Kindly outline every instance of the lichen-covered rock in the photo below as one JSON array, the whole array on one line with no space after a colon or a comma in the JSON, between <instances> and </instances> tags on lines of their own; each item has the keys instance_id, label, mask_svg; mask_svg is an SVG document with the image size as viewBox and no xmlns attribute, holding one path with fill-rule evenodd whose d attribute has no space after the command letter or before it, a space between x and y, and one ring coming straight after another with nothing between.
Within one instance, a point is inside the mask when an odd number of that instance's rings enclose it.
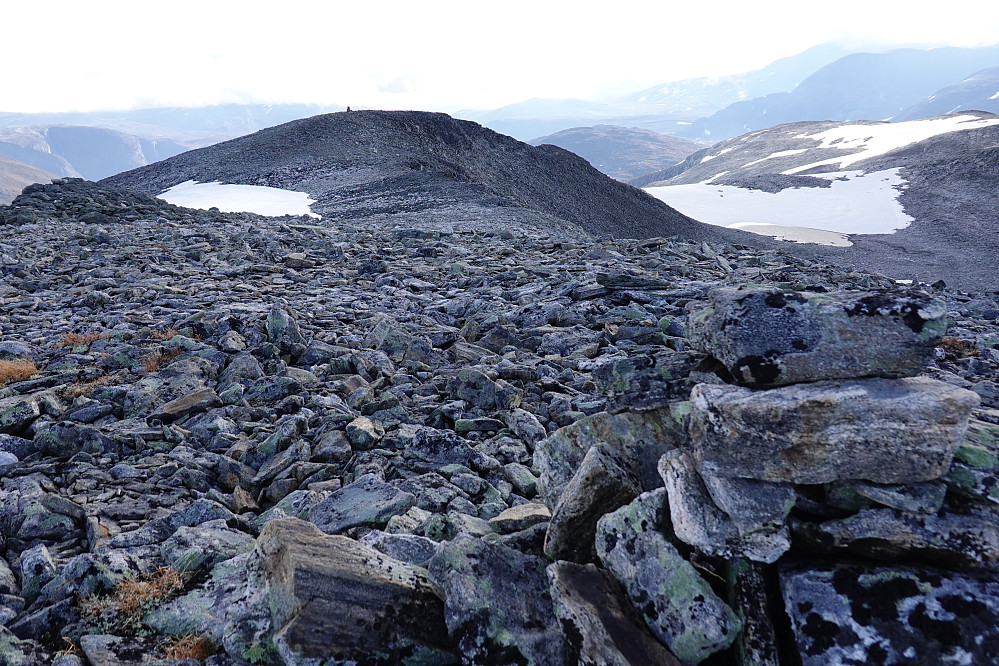
<instances>
[{"instance_id":1,"label":"lichen-covered rock","mask_svg":"<svg viewBox=\"0 0 999 666\"><path fill-rule=\"evenodd\" d=\"M548 566L547 571L555 612L568 643L569 661L588 666L643 666L654 664L661 666L680 666L681 662L654 637L626 597L619 583L610 575L591 564L584 565L559 561Z\"/></svg>"},{"instance_id":2,"label":"lichen-covered rock","mask_svg":"<svg viewBox=\"0 0 999 666\"><path fill-rule=\"evenodd\" d=\"M366 475L332 494L309 509L309 520L326 533L336 534L355 526L383 527L391 517L401 514L415 504L416 497L380 480L373 475Z\"/></svg>"},{"instance_id":3,"label":"lichen-covered rock","mask_svg":"<svg viewBox=\"0 0 999 666\"><path fill-rule=\"evenodd\" d=\"M948 469L955 451L962 442L972 409L978 405L978 394L926 377L893 380L877 378L793 385L762 391L728 385L700 384L692 390L690 428L695 459L704 475L741 477L808 484L825 483L843 479L862 479L882 483L904 483L937 479Z\"/></svg>"},{"instance_id":4,"label":"lichen-covered rock","mask_svg":"<svg viewBox=\"0 0 999 666\"><path fill-rule=\"evenodd\" d=\"M850 517L818 523L799 522L794 527L794 539L813 548L827 552L841 550L882 561L918 557L922 560L949 567L999 567L999 526L992 512L964 514L949 512L939 515L927 515L886 509L865 509Z\"/></svg>"},{"instance_id":5,"label":"lichen-covered rock","mask_svg":"<svg viewBox=\"0 0 999 666\"><path fill-rule=\"evenodd\" d=\"M468 663L516 663L537 666L563 663L563 642L554 613L545 572L547 561L503 545L495 538L482 539L463 533L451 541L443 544L428 565L432 577L443 589L446 600L445 613L448 629L458 644L459 651Z\"/></svg>"},{"instance_id":6,"label":"lichen-covered rock","mask_svg":"<svg viewBox=\"0 0 999 666\"><path fill-rule=\"evenodd\" d=\"M883 567L855 564L804 564L782 567L780 576L783 598L797 641L798 653L804 666L857 663L862 664L941 664L945 663L990 664L999 661L999 583L990 578L976 578L911 567Z\"/></svg>"},{"instance_id":7,"label":"lichen-covered rock","mask_svg":"<svg viewBox=\"0 0 999 666\"><path fill-rule=\"evenodd\" d=\"M715 483L718 494L724 497L726 505L740 518L738 522L715 503L689 456L684 452L677 450L664 455L659 466L668 496L669 514L675 534L682 541L706 553L723 557L746 557L754 561L772 563L790 548L789 532L782 522L790 509L792 496L788 497L789 486L778 489L766 487L773 484L750 480L737 480L735 484ZM738 486L744 495L736 498L734 490ZM754 508L753 497L758 501Z\"/></svg>"},{"instance_id":8,"label":"lichen-covered rock","mask_svg":"<svg viewBox=\"0 0 999 666\"><path fill-rule=\"evenodd\" d=\"M906 377L918 374L932 358L934 348L947 328L946 307L943 301L919 291L901 293L857 291L824 293L788 291L771 287L721 287L708 293L708 304L691 305L686 332L691 345L721 360L738 382L751 385L777 385L820 380L871 376L888 377Z\"/></svg>"},{"instance_id":9,"label":"lichen-covered rock","mask_svg":"<svg viewBox=\"0 0 999 666\"><path fill-rule=\"evenodd\" d=\"M637 479L616 460L615 452L606 450L602 445L595 445L588 450L572 478L566 485L552 514L545 540L545 554L555 560L565 560L582 563L596 560L595 537L597 521L604 515L629 502L641 492Z\"/></svg>"},{"instance_id":10,"label":"lichen-covered rock","mask_svg":"<svg viewBox=\"0 0 999 666\"><path fill-rule=\"evenodd\" d=\"M656 466L662 454L678 446L680 442L671 425L671 417L668 409L638 413L609 414L604 412L594 414L562 428L537 444L534 454L534 469L538 474L538 492L549 507L554 509L566 485L576 472L588 450L598 444L615 453L622 465L637 478L642 490L651 490L661 485Z\"/></svg>"},{"instance_id":11,"label":"lichen-covered rock","mask_svg":"<svg viewBox=\"0 0 999 666\"><path fill-rule=\"evenodd\" d=\"M697 663L732 644L741 628L740 622L729 606L714 593L709 585L666 538L659 528L667 518L664 509L666 498L665 488L641 494L629 504L602 518L598 524L596 542L598 555L605 566L623 586L629 598L655 636L666 644L675 655L685 662Z\"/></svg>"}]
</instances>

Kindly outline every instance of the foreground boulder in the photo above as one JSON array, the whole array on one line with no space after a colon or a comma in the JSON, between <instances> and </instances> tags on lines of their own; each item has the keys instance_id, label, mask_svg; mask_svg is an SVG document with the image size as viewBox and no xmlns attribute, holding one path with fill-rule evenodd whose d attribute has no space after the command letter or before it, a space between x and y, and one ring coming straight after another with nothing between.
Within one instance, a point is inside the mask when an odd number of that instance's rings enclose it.
<instances>
[{"instance_id":1,"label":"foreground boulder","mask_svg":"<svg viewBox=\"0 0 999 666\"><path fill-rule=\"evenodd\" d=\"M448 644L443 595L423 570L393 559L373 549L346 537L325 535L314 526L298 519L281 519L268 522L255 546L262 558L261 566L269 584L269 605L275 630L274 641L281 653L294 655L296 659L365 659L372 662L398 663L404 658L416 656L434 663L445 663L449 660L444 652Z\"/></svg>"},{"instance_id":2,"label":"foreground boulder","mask_svg":"<svg viewBox=\"0 0 999 666\"><path fill-rule=\"evenodd\" d=\"M708 304L691 305L686 332L692 346L721 360L738 382L750 385L778 385L817 380L871 376L903 377L917 375L932 358L934 348L946 329L946 308L943 302L917 290L904 293L857 291L825 293L787 291L774 287L715 288L708 294Z\"/></svg>"},{"instance_id":3,"label":"foreground boulder","mask_svg":"<svg viewBox=\"0 0 999 666\"><path fill-rule=\"evenodd\" d=\"M570 644L571 656L581 665L643 666L649 664L664 666L680 666L681 662L653 637L625 596L619 583L605 571L598 569L593 565L583 565L567 562L556 562L547 568L555 611L562 629Z\"/></svg>"},{"instance_id":4,"label":"foreground boulder","mask_svg":"<svg viewBox=\"0 0 999 666\"><path fill-rule=\"evenodd\" d=\"M824 666L835 663L928 664L958 663L971 664L995 664L999 658L999 584L993 579L983 579L909 567L887 568L854 564L784 567L780 575L784 600L804 666Z\"/></svg>"},{"instance_id":5,"label":"foreground boulder","mask_svg":"<svg viewBox=\"0 0 999 666\"><path fill-rule=\"evenodd\" d=\"M467 664L511 663L541 666L563 663L563 641L551 602L545 570L547 562L542 558L525 554L496 541L463 534L442 546L428 564L431 575L440 585L446 596L446 622Z\"/></svg>"},{"instance_id":6,"label":"foreground boulder","mask_svg":"<svg viewBox=\"0 0 999 666\"><path fill-rule=\"evenodd\" d=\"M836 382L815 382L762 391L727 385L697 385L691 393L691 430L694 455L703 474L809 484L826 483L843 479L861 479L882 483L906 483L936 479L946 472L966 432L971 411L979 402L978 394L934 380L922 377L891 380L873 378Z\"/></svg>"}]
</instances>

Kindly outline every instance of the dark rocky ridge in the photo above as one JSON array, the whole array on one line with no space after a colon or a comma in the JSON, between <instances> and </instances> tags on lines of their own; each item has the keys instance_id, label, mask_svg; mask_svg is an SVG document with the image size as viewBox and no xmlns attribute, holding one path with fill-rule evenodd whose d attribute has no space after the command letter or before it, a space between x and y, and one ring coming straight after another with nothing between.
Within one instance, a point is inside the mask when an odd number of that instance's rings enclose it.
<instances>
[{"instance_id":1,"label":"dark rocky ridge","mask_svg":"<svg viewBox=\"0 0 999 666\"><path fill-rule=\"evenodd\" d=\"M715 240L767 246L766 239L698 223L640 191L606 177L577 155L550 145L533 147L468 121L457 120L441 113L357 111L324 115L292 122L233 140L183 154L164 161L105 179L106 184L155 195L187 179L272 186L305 191L316 201L314 212L345 221L379 215L421 214L439 219L467 219L470 209L480 218L503 209L518 208L537 217L537 224L570 224L596 235L618 237L680 236L693 240Z\"/></svg>"}]
</instances>

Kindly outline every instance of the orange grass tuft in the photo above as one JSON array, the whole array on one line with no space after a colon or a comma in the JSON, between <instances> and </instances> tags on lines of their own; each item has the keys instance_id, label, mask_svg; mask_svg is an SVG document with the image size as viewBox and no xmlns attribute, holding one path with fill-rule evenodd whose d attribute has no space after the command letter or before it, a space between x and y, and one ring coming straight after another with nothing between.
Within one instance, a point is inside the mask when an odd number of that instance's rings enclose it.
<instances>
[{"instance_id":1,"label":"orange grass tuft","mask_svg":"<svg viewBox=\"0 0 999 666\"><path fill-rule=\"evenodd\" d=\"M210 636L202 635L188 635L170 639L165 647L165 658L178 660L189 659L194 659L200 662L215 654L219 650Z\"/></svg>"},{"instance_id":2,"label":"orange grass tuft","mask_svg":"<svg viewBox=\"0 0 999 666\"><path fill-rule=\"evenodd\" d=\"M61 335L54 346L72 348L87 345L95 341L109 338L108 333L88 333L84 334L72 333L66 333Z\"/></svg>"},{"instance_id":3,"label":"orange grass tuft","mask_svg":"<svg viewBox=\"0 0 999 666\"><path fill-rule=\"evenodd\" d=\"M11 361L5 360L0 360L0 388L11 382L21 381L27 379L39 371L34 362L25 359Z\"/></svg>"}]
</instances>

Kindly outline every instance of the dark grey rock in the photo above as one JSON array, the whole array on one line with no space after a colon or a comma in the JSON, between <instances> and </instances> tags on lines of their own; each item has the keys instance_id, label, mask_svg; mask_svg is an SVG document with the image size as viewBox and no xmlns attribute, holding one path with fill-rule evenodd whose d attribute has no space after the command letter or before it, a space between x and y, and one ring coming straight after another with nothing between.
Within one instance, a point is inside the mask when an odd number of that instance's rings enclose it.
<instances>
[{"instance_id":1,"label":"dark grey rock","mask_svg":"<svg viewBox=\"0 0 999 666\"><path fill-rule=\"evenodd\" d=\"M700 307L691 306L687 324L687 336L692 346L721 360L738 382L753 385L774 385L817 380L871 376L886 377L906 377L918 374L932 358L934 348L947 329L946 306L942 301L922 292L797 292L771 288L717 288L708 293L708 304Z\"/></svg>"},{"instance_id":2,"label":"dark grey rock","mask_svg":"<svg viewBox=\"0 0 999 666\"><path fill-rule=\"evenodd\" d=\"M464 659L472 663L483 663L495 658L499 663L516 663L538 665L563 663L563 638L558 630L545 573L546 561L542 558L524 554L495 541L462 534L442 546L428 564L431 576L442 588L446 597L445 614L448 628Z\"/></svg>"},{"instance_id":3,"label":"dark grey rock","mask_svg":"<svg viewBox=\"0 0 999 666\"><path fill-rule=\"evenodd\" d=\"M401 514L415 504L417 498L386 483L371 475L367 475L342 488L312 507L308 512L309 520L326 533L337 534L351 527L364 526L376 528L383 527L391 517Z\"/></svg>"}]
</instances>

